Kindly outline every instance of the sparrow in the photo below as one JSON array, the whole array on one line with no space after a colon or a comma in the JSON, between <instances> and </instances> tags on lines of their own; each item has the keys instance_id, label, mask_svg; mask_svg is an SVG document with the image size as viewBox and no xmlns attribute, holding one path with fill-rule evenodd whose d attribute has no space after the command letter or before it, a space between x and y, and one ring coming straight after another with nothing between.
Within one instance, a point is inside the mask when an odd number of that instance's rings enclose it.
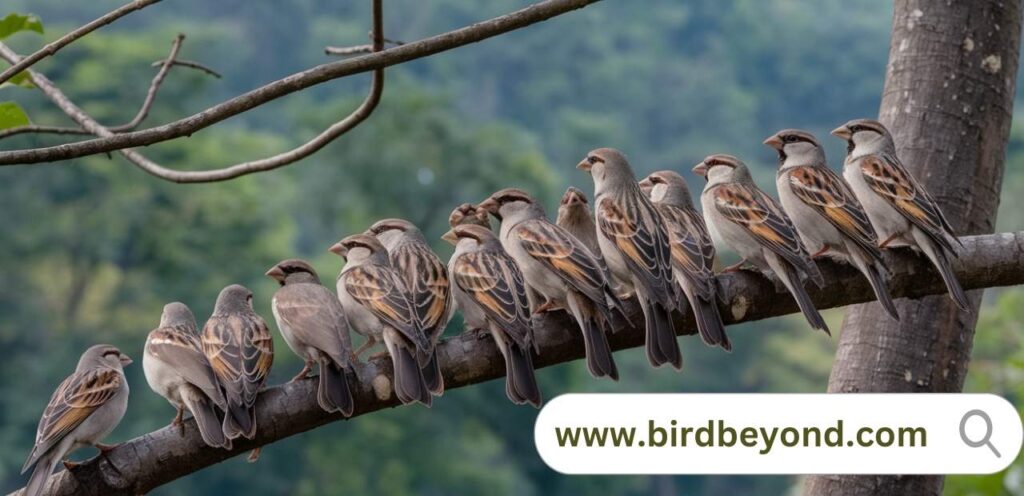
<instances>
[{"instance_id":1,"label":"sparrow","mask_svg":"<svg viewBox=\"0 0 1024 496\"><path fill-rule=\"evenodd\" d=\"M506 366L506 395L515 404L529 403L539 408L542 400L534 372L531 350L535 345L526 288L522 271L513 259L503 249L500 242L490 230L476 223L466 223L453 226L443 238L455 245L455 252L449 261L448 270L452 280L452 294L462 311L468 326L489 331L504 358Z\"/></svg>"},{"instance_id":2,"label":"sparrow","mask_svg":"<svg viewBox=\"0 0 1024 496\"><path fill-rule=\"evenodd\" d=\"M491 229L490 217L487 212L469 203L463 203L454 209L449 218L449 226L452 227L463 224L473 224L481 226L487 229ZM455 238L448 239L441 237L450 243L454 244Z\"/></svg>"},{"instance_id":3,"label":"sparrow","mask_svg":"<svg viewBox=\"0 0 1024 496\"><path fill-rule=\"evenodd\" d=\"M655 367L668 363L677 369L682 368L682 359L671 315L676 306L672 281L671 251L668 233L658 211L640 189L630 164L620 151L609 148L592 150L576 167L591 174L595 187L595 223L598 229L598 245L616 284L635 292L645 318L645 346L648 360Z\"/></svg>"},{"instance_id":4,"label":"sparrow","mask_svg":"<svg viewBox=\"0 0 1024 496\"><path fill-rule=\"evenodd\" d=\"M319 376L317 400L321 408L328 412L339 412L346 417L350 417L354 410L354 403L346 372L356 375L350 334L343 308L335 295L322 285L316 272L306 261L295 259L281 261L267 271L266 275L279 283L280 287L272 297L272 312L283 337L294 353L304 360L304 366L291 382L306 378L315 362L319 367Z\"/></svg>"},{"instance_id":5,"label":"sparrow","mask_svg":"<svg viewBox=\"0 0 1024 496\"><path fill-rule=\"evenodd\" d=\"M452 315L453 306L447 267L430 248L423 233L412 223L401 219L387 219L376 222L364 233L376 237L386 249L392 266L402 278L405 286L409 289L415 317L430 343L430 360L422 371L428 388L433 395L440 396L444 390L444 384L436 349L438 343Z\"/></svg>"},{"instance_id":6,"label":"sparrow","mask_svg":"<svg viewBox=\"0 0 1024 496\"><path fill-rule=\"evenodd\" d=\"M48 478L59 461L72 452L82 447L94 446L104 454L116 446L99 443L119 424L126 411L130 390L122 368L133 361L111 345L96 345L87 349L80 358L74 373L65 379L54 392L40 419L34 446L21 470L22 474L35 466L23 493L27 496L37 496L41 494ZM70 469L80 464L64 461L65 466Z\"/></svg>"},{"instance_id":7,"label":"sparrow","mask_svg":"<svg viewBox=\"0 0 1024 496\"><path fill-rule=\"evenodd\" d=\"M164 306L158 327L150 332L146 340L142 362L144 374L151 389L166 399L178 410L171 423L184 435L183 415L186 408L192 413L204 442L211 447L231 449L231 441L225 437L221 427L223 415L227 410L227 404L209 361L203 351L195 319L189 308L184 303L174 302Z\"/></svg>"},{"instance_id":8,"label":"sparrow","mask_svg":"<svg viewBox=\"0 0 1024 496\"><path fill-rule=\"evenodd\" d=\"M267 324L253 309L253 293L246 287L236 284L225 287L219 294L212 314L203 327L200 340L205 354L208 359L226 400L227 410L223 423L223 433L229 439L245 438L254 439L257 430L255 405L258 393L264 386L273 362L273 340ZM254 462L259 453L257 448L248 459Z\"/></svg>"},{"instance_id":9,"label":"sparrow","mask_svg":"<svg viewBox=\"0 0 1024 496\"><path fill-rule=\"evenodd\" d=\"M604 264L603 258L600 254L600 250L594 218L589 206L587 198L582 191L574 187L570 186L566 191L561 199L556 218L556 224L578 239Z\"/></svg>"},{"instance_id":10,"label":"sparrow","mask_svg":"<svg viewBox=\"0 0 1024 496\"><path fill-rule=\"evenodd\" d=\"M779 132L763 141L766 145L777 150L780 158L776 181L781 205L792 221L804 245L815 252L810 256L813 260L824 255L853 265L867 278L878 300L889 315L898 320L899 316L887 288L886 277L888 272L877 244L877 237L863 208L846 182L828 167L823 149L813 135L803 131L788 129Z\"/></svg>"},{"instance_id":11,"label":"sparrow","mask_svg":"<svg viewBox=\"0 0 1024 496\"><path fill-rule=\"evenodd\" d=\"M740 262L723 270L727 272L738 270L745 262L749 262L766 274L774 273L793 296L811 327L830 334L827 325L802 285L801 275L808 277L820 287L824 284L823 277L800 240L792 222L775 201L756 186L746 165L736 157L720 154L708 156L692 169L695 173L706 178L707 182L701 196L704 215L708 226L716 236L742 257Z\"/></svg>"},{"instance_id":12,"label":"sparrow","mask_svg":"<svg viewBox=\"0 0 1024 496\"><path fill-rule=\"evenodd\" d=\"M404 404L418 401L429 407L432 397L421 369L430 361L431 345L416 316L411 291L407 288L398 272L391 266L386 249L375 237L362 234L355 234L341 240L330 248L331 252L346 258L347 262L337 280L338 296L352 329L369 340L360 351L383 340L392 361L394 372L394 389L399 400Z\"/></svg>"},{"instance_id":13,"label":"sparrow","mask_svg":"<svg viewBox=\"0 0 1024 496\"><path fill-rule=\"evenodd\" d=\"M589 373L595 377L607 377L617 381L618 373L605 332L610 329L611 317L607 299L615 297L597 259L585 245L566 231L548 220L543 209L532 196L519 189L509 188L496 192L477 206L500 220L500 244L521 269L526 284L547 301L539 307L533 306L535 315L544 311L546 307L566 308L575 319L583 334Z\"/></svg>"},{"instance_id":14,"label":"sparrow","mask_svg":"<svg viewBox=\"0 0 1024 496\"><path fill-rule=\"evenodd\" d=\"M663 218L671 243L672 268L674 279L693 312L699 333L703 341L710 346L719 346L728 351L732 348L717 306L718 287L713 268L715 257L715 248L700 213L695 209L685 180L677 173L665 170L650 174L639 183L641 190L648 196ZM677 307L682 308L686 306L680 301Z\"/></svg>"},{"instance_id":15,"label":"sparrow","mask_svg":"<svg viewBox=\"0 0 1024 496\"><path fill-rule=\"evenodd\" d=\"M843 175L863 207L881 242L877 246L882 249L891 246L909 246L924 253L940 273L951 298L962 311L970 311L970 304L951 266L950 257L959 257L953 243L963 246L935 201L902 164L898 157L892 136L880 122L868 119L852 120L834 130L832 134L847 141L848 150L843 169Z\"/></svg>"}]
</instances>

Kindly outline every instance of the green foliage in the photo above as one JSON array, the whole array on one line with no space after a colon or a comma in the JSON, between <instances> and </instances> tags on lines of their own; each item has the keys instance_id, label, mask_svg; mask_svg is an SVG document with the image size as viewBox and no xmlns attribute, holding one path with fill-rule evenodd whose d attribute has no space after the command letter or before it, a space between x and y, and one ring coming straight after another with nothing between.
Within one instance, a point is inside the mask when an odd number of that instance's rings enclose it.
<instances>
[{"instance_id":1,"label":"green foliage","mask_svg":"<svg viewBox=\"0 0 1024 496\"><path fill-rule=\"evenodd\" d=\"M30 14L26 14L10 13L0 21L0 40L5 39L19 32L28 31L44 34L43 24L37 16Z\"/></svg>"},{"instance_id":2,"label":"green foliage","mask_svg":"<svg viewBox=\"0 0 1024 496\"><path fill-rule=\"evenodd\" d=\"M28 118L23 109L17 103L11 102L0 102L0 130L27 125L30 123Z\"/></svg>"},{"instance_id":3,"label":"green foliage","mask_svg":"<svg viewBox=\"0 0 1024 496\"><path fill-rule=\"evenodd\" d=\"M0 88L11 86L14 86L29 89L34 89L35 85L31 82L31 77L27 71L22 71L0 85Z\"/></svg>"}]
</instances>

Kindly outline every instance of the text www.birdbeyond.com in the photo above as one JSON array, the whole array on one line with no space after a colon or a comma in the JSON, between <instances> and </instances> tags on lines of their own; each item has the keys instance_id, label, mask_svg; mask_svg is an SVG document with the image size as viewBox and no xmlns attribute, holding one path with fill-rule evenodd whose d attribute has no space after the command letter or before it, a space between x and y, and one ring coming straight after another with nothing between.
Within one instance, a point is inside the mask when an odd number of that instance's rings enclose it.
<instances>
[{"instance_id":1,"label":"text www.birdbeyond.com","mask_svg":"<svg viewBox=\"0 0 1024 496\"><path fill-rule=\"evenodd\" d=\"M616 427L566 426L553 428L559 448L685 448L742 447L756 450L764 456L779 446L788 447L927 447L927 430L923 427L911 427L867 426L849 429L840 418L829 426L784 427L748 426L734 427L721 420L709 420L703 425L682 425L674 419L667 423L648 420L646 426Z\"/></svg>"}]
</instances>

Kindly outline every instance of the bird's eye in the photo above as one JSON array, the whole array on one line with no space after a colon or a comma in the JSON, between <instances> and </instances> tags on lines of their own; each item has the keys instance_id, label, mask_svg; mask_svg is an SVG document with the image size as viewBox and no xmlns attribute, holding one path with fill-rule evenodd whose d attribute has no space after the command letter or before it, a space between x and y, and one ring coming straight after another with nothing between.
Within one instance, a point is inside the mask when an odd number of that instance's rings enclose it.
<instances>
[{"instance_id":1,"label":"bird's eye","mask_svg":"<svg viewBox=\"0 0 1024 496\"><path fill-rule=\"evenodd\" d=\"M859 125L854 125L849 127L849 131L852 133L856 133L862 131L863 127Z\"/></svg>"},{"instance_id":2,"label":"bird's eye","mask_svg":"<svg viewBox=\"0 0 1024 496\"><path fill-rule=\"evenodd\" d=\"M798 140L797 136L793 135L786 135L784 136L783 137L783 141L786 143L794 143L798 141Z\"/></svg>"},{"instance_id":3,"label":"bird's eye","mask_svg":"<svg viewBox=\"0 0 1024 496\"><path fill-rule=\"evenodd\" d=\"M592 165L597 163L598 162L598 158L595 156L589 156L587 159L589 164L591 164Z\"/></svg>"}]
</instances>

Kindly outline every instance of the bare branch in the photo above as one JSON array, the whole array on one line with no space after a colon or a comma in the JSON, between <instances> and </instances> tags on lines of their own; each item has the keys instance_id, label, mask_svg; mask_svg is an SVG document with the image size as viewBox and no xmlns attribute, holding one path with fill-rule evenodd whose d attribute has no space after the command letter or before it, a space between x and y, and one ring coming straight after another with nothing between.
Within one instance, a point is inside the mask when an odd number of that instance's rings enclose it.
<instances>
[{"instance_id":1,"label":"bare branch","mask_svg":"<svg viewBox=\"0 0 1024 496\"><path fill-rule=\"evenodd\" d=\"M372 53L373 51L373 44L367 44L363 45L359 45L346 47L335 47L329 46L324 49L325 54L331 55L344 56ZM400 46L405 44L405 42L384 38L384 42L391 45ZM372 31L370 34L372 40Z\"/></svg>"},{"instance_id":2,"label":"bare branch","mask_svg":"<svg viewBox=\"0 0 1024 496\"><path fill-rule=\"evenodd\" d=\"M36 52L31 54L0 73L0 84L6 81L45 58L51 56L64 47L97 29L109 24L126 15L161 1L162 0L136 0L106 14L46 45Z\"/></svg>"},{"instance_id":3,"label":"bare branch","mask_svg":"<svg viewBox=\"0 0 1024 496\"><path fill-rule=\"evenodd\" d=\"M531 25L586 6L600 0L546 0L514 12L452 31L371 54L317 66L270 83L193 115L167 124L147 129L52 147L0 152L0 165L24 164L50 162L103 153L134 147L149 145L192 134L226 119L287 95L324 82L355 74L368 72L428 56L489 38Z\"/></svg>"},{"instance_id":4,"label":"bare branch","mask_svg":"<svg viewBox=\"0 0 1024 496\"><path fill-rule=\"evenodd\" d=\"M144 494L156 487L255 448L344 418L324 412L316 402L316 378L268 388L258 399L258 432L255 441L238 440L230 451L207 447L201 440L193 420L186 421L184 437L174 428L166 427L126 442L104 457L70 472L62 471L50 477L49 485L53 495L125 495ZM1024 284L1024 231L963 238L965 247L955 269L965 289ZM489 334L468 332L444 340L438 348L446 389L452 390L504 376L504 361ZM725 303L719 307L728 324L751 321L797 312L797 306L790 295L759 275L744 272L719 276ZM585 345L575 323L562 312L534 318L539 350L535 363L538 368L583 358ZM904 249L886 255L894 272L890 288L894 297L918 298L947 292L941 280L927 260ZM850 266L824 262L820 264L827 283L822 289L812 288L812 297L819 308L831 308L875 299L864 277ZM392 370L388 359L377 359L359 367L359 383L353 390L357 416L399 405L391 387ZM643 346L644 331L617 325L619 331L608 336L614 350ZM643 317L635 302L627 302L629 320L642 327ZM696 332L692 317L688 315L677 326L685 335ZM827 339L824 335L807 330L807 339ZM686 344L704 346L696 338ZM550 397L562 391L545 391Z\"/></svg>"},{"instance_id":5,"label":"bare branch","mask_svg":"<svg viewBox=\"0 0 1024 496\"><path fill-rule=\"evenodd\" d=\"M190 68L203 72L218 79L222 79L222 75L218 72L211 68L198 62L189 60L182 60L178 59L170 61L172 65L175 66ZM150 65L153 67L158 67L165 63L167 60L157 60Z\"/></svg>"},{"instance_id":6,"label":"bare branch","mask_svg":"<svg viewBox=\"0 0 1024 496\"><path fill-rule=\"evenodd\" d=\"M135 117L125 124L109 127L110 131L117 133L133 130L143 121L150 111L159 88L169 72L170 67L176 65L184 65L176 58L184 38L184 34L179 34L172 43L171 51L167 59L158 62L160 69L152 80L146 96ZM72 135L94 135L89 131L80 127L30 125L16 127L0 131L0 139L16 135L28 133L43 134ZM203 70L219 77L221 76L204 66L198 66ZM17 57L12 51L9 55ZM193 62L187 64L200 65ZM6 55L4 59L11 60Z\"/></svg>"}]
</instances>

